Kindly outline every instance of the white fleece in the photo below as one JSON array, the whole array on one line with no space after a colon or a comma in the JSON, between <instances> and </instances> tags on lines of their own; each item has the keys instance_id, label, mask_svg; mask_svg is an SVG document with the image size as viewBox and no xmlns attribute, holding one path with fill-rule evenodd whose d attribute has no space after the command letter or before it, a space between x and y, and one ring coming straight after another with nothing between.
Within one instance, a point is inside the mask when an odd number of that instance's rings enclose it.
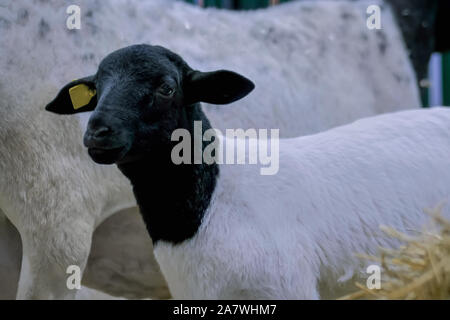
<instances>
[{"instance_id":1,"label":"white fleece","mask_svg":"<svg viewBox=\"0 0 450 320\"><path fill-rule=\"evenodd\" d=\"M209 208L195 237L175 246L166 242L159 242L155 247L155 255L175 299L237 299L254 298L277 299L315 299L324 295L331 296L342 286L337 279L346 274L360 276L366 270L354 254L359 253L374 254L379 246L391 247L397 244L381 234L379 225L388 225L410 234L420 230L429 217L423 211L427 208L432 208L450 196L450 109L437 108L429 110L407 111L368 118L319 134L280 141L280 172L273 176L261 176L257 165L220 165L220 177ZM319 292L319 284L326 288L325 292ZM448 215L448 205L443 212Z\"/></svg>"}]
</instances>

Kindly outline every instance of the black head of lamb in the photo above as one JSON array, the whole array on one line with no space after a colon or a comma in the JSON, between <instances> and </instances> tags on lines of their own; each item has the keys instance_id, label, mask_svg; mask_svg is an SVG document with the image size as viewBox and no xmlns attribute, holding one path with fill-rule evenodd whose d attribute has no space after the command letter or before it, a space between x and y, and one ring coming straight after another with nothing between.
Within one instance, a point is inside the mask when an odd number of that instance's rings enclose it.
<instances>
[{"instance_id":1,"label":"black head of lamb","mask_svg":"<svg viewBox=\"0 0 450 320\"><path fill-rule=\"evenodd\" d=\"M254 89L254 85L251 81L236 73L224 70L209 72L194 71L180 56L163 47L142 44L126 47L111 53L102 60L95 75L73 81L62 88L54 100L46 106L46 110L59 114L71 114L92 111L84 137L84 142L92 159L99 164L123 163L158 149L154 147L166 144L170 139L172 132L178 128L191 128L193 120L207 121L198 106L198 102L205 102L215 104L227 104L242 98Z\"/></svg>"}]
</instances>

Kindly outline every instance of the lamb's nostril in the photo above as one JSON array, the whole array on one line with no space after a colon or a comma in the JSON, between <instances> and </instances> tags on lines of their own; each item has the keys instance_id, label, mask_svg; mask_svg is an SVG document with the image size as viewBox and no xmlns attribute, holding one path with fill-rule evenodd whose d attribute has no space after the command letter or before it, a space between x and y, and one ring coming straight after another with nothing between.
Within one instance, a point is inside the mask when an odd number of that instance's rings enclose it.
<instances>
[{"instance_id":1,"label":"lamb's nostril","mask_svg":"<svg viewBox=\"0 0 450 320\"><path fill-rule=\"evenodd\" d=\"M93 135L94 137L99 138L104 137L111 132L111 129L108 127L101 127L95 131Z\"/></svg>"}]
</instances>

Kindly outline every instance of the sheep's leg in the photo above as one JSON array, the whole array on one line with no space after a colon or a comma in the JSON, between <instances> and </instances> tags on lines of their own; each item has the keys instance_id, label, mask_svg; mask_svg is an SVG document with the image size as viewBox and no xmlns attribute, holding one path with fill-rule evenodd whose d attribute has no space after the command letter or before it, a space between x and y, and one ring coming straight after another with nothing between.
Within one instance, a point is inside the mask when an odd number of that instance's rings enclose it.
<instances>
[{"instance_id":1,"label":"sheep's leg","mask_svg":"<svg viewBox=\"0 0 450 320\"><path fill-rule=\"evenodd\" d=\"M82 276L89 254L93 229L93 225L81 221L64 222L64 225L59 225L55 228L34 230L30 230L21 233L23 248L23 253L21 273L18 288L17 299L74 299L77 292L77 290L67 286L69 277L74 276L78 272L69 269L72 273L67 273L70 266L75 266L79 268L79 275Z\"/></svg>"},{"instance_id":2,"label":"sheep's leg","mask_svg":"<svg viewBox=\"0 0 450 320\"><path fill-rule=\"evenodd\" d=\"M16 297L18 278L19 280L20 266L20 261L22 249L19 234L0 209L0 300L9 299L13 299Z\"/></svg>"}]
</instances>

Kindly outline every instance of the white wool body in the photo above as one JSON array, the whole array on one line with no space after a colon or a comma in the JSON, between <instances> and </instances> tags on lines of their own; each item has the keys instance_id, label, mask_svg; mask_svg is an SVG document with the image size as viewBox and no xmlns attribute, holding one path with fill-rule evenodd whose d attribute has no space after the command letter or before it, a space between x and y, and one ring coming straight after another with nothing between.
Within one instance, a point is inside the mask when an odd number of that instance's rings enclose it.
<instances>
[{"instance_id":1,"label":"white wool body","mask_svg":"<svg viewBox=\"0 0 450 320\"><path fill-rule=\"evenodd\" d=\"M161 241L155 246L155 255L175 299L316 299L322 297L336 297L342 286L351 285L356 278L367 278L365 261L358 260L356 254L374 254L380 246L390 248L398 244L379 230L380 225L388 225L408 235L420 231L429 217L424 211L449 199L450 193L450 110L441 107L430 110L408 111L367 118L319 134L280 141L280 171L274 176L261 176L257 165L220 165L220 174L210 205L196 236L177 245ZM442 212L448 216L449 210L447 205Z\"/></svg>"}]
</instances>

